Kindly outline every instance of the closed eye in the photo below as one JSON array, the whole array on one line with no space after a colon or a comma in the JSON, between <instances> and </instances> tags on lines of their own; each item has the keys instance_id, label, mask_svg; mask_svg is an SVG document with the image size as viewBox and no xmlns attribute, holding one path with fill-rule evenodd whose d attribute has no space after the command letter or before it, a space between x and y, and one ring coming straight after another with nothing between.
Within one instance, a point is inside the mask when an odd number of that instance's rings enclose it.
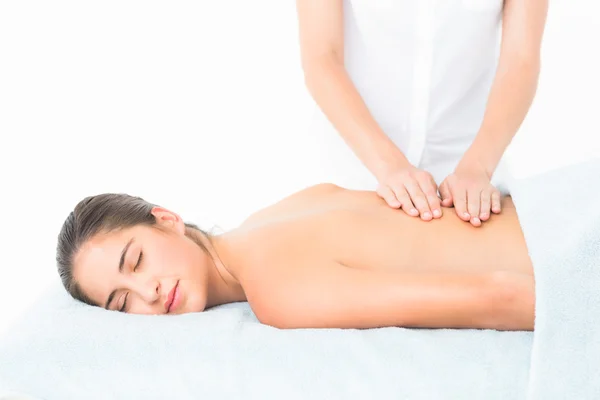
<instances>
[{"instance_id":1,"label":"closed eye","mask_svg":"<svg viewBox=\"0 0 600 400\"><path fill-rule=\"evenodd\" d=\"M127 308L127 302L129 294L129 291L125 296L123 303L123 304L119 310L121 312L126 312ZM143 253L144 252L140 251L140 254L136 263L136 264L133 269L134 273L137 270L141 263L143 259Z\"/></svg>"},{"instance_id":2,"label":"closed eye","mask_svg":"<svg viewBox=\"0 0 600 400\"><path fill-rule=\"evenodd\" d=\"M122 307L118 310L121 312L126 312L126 305L129 293L128 292L125 296L124 301Z\"/></svg>"},{"instance_id":3,"label":"closed eye","mask_svg":"<svg viewBox=\"0 0 600 400\"><path fill-rule=\"evenodd\" d=\"M135 272L137 270L141 263L143 258L143 253L144 252L140 251L139 257L137 262L133 270Z\"/></svg>"}]
</instances>

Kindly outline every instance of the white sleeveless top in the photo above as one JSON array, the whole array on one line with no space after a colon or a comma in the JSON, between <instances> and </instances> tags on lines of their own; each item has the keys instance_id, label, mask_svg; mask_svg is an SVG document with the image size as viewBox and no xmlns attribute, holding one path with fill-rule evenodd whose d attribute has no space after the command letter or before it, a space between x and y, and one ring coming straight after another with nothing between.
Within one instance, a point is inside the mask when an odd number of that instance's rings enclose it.
<instances>
[{"instance_id":1,"label":"white sleeveless top","mask_svg":"<svg viewBox=\"0 0 600 400\"><path fill-rule=\"evenodd\" d=\"M412 164L431 172L438 185L452 172L477 133L482 121L490 88L495 74L499 51L503 0L344 0L344 23L345 65L350 77L376 120L383 130L403 152ZM317 110L313 126L316 130L328 180L347 187L373 190L376 186L376 180L362 164L321 112ZM502 161L494 175L493 183L504 168Z\"/></svg>"}]
</instances>

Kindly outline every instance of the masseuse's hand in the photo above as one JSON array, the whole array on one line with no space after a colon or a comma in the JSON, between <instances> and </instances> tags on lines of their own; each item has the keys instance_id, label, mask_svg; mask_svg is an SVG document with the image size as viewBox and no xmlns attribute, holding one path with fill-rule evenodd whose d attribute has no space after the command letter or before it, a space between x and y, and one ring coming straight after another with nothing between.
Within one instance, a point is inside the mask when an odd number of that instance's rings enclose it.
<instances>
[{"instance_id":1,"label":"masseuse's hand","mask_svg":"<svg viewBox=\"0 0 600 400\"><path fill-rule=\"evenodd\" d=\"M483 221L487 221L490 217L490 211L494 213L501 213L500 193L490 182L491 177L481 166L475 165L470 165L462 166L459 164L455 171L446 178L440 185L439 190L442 197L442 205L449 207L454 204L455 210L458 216L464 221L470 222L475 227L481 226Z\"/></svg>"},{"instance_id":2,"label":"masseuse's hand","mask_svg":"<svg viewBox=\"0 0 600 400\"><path fill-rule=\"evenodd\" d=\"M386 201L389 206L395 208L402 208L403 211L410 216L421 216L422 220L429 221L435 218L440 218L442 215L440 200L437 194L437 186L432 176L429 172L419 169L407 163L402 166L394 168L386 172L382 177L378 179L379 183L376 193Z\"/></svg>"}]
</instances>

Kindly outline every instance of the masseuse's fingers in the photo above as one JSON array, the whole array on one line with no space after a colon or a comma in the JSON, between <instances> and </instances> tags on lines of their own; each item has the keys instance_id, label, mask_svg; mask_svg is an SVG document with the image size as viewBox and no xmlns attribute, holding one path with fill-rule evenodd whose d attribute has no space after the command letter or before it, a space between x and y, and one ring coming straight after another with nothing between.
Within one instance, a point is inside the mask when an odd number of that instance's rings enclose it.
<instances>
[{"instance_id":1,"label":"masseuse's fingers","mask_svg":"<svg viewBox=\"0 0 600 400\"><path fill-rule=\"evenodd\" d=\"M459 184L457 187L451 187L452 193L452 198L453 196L455 210L459 218L460 218L464 221L470 221L470 215L467 211L467 192L464 186Z\"/></svg>"},{"instance_id":2,"label":"masseuse's fingers","mask_svg":"<svg viewBox=\"0 0 600 400\"><path fill-rule=\"evenodd\" d=\"M500 193L496 188L492 193L491 200L492 198L492 212L496 213L497 214L501 212L501 197Z\"/></svg>"},{"instance_id":3,"label":"masseuse's fingers","mask_svg":"<svg viewBox=\"0 0 600 400\"><path fill-rule=\"evenodd\" d=\"M376 193L383 199L384 199L389 206L393 208L399 208L401 205L400 201L397 198L393 191L386 185L379 184Z\"/></svg>"},{"instance_id":4,"label":"masseuse's fingers","mask_svg":"<svg viewBox=\"0 0 600 400\"><path fill-rule=\"evenodd\" d=\"M448 180L444 180L441 185L440 184L439 190L442 200L442 205L446 207L450 207L453 205L453 201L451 192L449 186Z\"/></svg>"},{"instance_id":5,"label":"masseuse's fingers","mask_svg":"<svg viewBox=\"0 0 600 400\"><path fill-rule=\"evenodd\" d=\"M437 194L437 186L433 178L429 173L426 173L419 178L419 185L422 191L426 197L430 210L431 208L433 218L440 218L442 215L440 200Z\"/></svg>"},{"instance_id":6,"label":"masseuse's fingers","mask_svg":"<svg viewBox=\"0 0 600 400\"><path fill-rule=\"evenodd\" d=\"M421 217L421 219L428 221L432 219L432 213L429 206L426 196L416 179L410 179L405 182L405 186L408 193L413 203L418 210Z\"/></svg>"},{"instance_id":7,"label":"masseuse's fingers","mask_svg":"<svg viewBox=\"0 0 600 400\"><path fill-rule=\"evenodd\" d=\"M469 222L474 226L481 226L481 221L479 218L480 210L481 194L481 190L476 186L474 187L470 187L467 192L467 211L471 217Z\"/></svg>"},{"instance_id":8,"label":"masseuse's fingers","mask_svg":"<svg viewBox=\"0 0 600 400\"><path fill-rule=\"evenodd\" d=\"M407 215L412 216L418 216L419 213L407 191L404 187L400 186L392 189L397 198L400 202L403 210Z\"/></svg>"},{"instance_id":9,"label":"masseuse's fingers","mask_svg":"<svg viewBox=\"0 0 600 400\"><path fill-rule=\"evenodd\" d=\"M481 191L481 203L479 217L481 221L486 221L489 219L490 215L491 206L492 190L488 189Z\"/></svg>"}]
</instances>

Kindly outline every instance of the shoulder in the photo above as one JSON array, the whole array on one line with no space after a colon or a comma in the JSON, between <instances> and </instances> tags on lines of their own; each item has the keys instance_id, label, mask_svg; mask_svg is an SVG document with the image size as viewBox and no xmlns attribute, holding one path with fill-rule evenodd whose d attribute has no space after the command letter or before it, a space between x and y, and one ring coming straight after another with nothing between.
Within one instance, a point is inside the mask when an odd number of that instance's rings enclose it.
<instances>
[{"instance_id":1,"label":"shoulder","mask_svg":"<svg viewBox=\"0 0 600 400\"><path fill-rule=\"evenodd\" d=\"M328 193L345 190L345 189L336 185L332 183L321 183L319 184L313 185L305 188L290 195L281 200L279 203L296 198L303 197L312 196L320 194Z\"/></svg>"},{"instance_id":2,"label":"shoulder","mask_svg":"<svg viewBox=\"0 0 600 400\"><path fill-rule=\"evenodd\" d=\"M249 216L240 226L245 227L261 222L265 220L282 216L287 216L291 213L302 211L309 207L317 206L325 199L335 193L347 190L331 183L322 183L313 185L287 196L275 203L257 211Z\"/></svg>"}]
</instances>

